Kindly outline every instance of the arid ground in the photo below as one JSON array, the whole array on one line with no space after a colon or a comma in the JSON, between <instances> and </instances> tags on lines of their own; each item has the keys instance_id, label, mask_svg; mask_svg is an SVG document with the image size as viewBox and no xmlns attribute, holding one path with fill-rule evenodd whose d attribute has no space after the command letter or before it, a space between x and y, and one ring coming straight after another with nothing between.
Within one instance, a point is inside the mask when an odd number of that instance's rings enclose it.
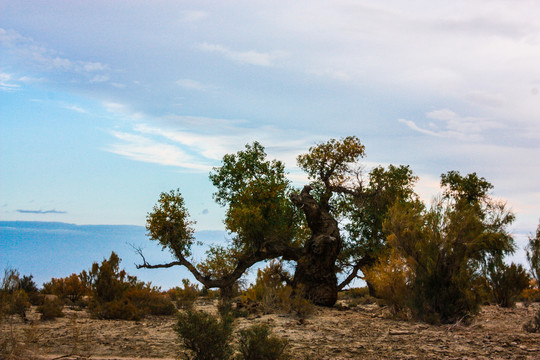
<instances>
[{"instance_id":1,"label":"arid ground","mask_svg":"<svg viewBox=\"0 0 540 360\"><path fill-rule=\"evenodd\" d=\"M487 305L469 326L460 324L437 326L391 319L384 308L374 304L362 305L352 308L316 308L313 314L304 319L288 314L273 314L252 316L235 320L235 328L240 329L255 323L266 323L272 326L274 333L289 340L289 350L295 359L540 359L540 333L526 333L522 328L525 322L532 319L540 304L536 303L527 306L520 304L511 310ZM1 325L3 333L12 332L24 354L22 358L47 359L167 359L184 358L182 348L173 329L175 317L148 317L139 322L112 320L98 320L90 318L86 311L65 310L66 316L52 321L41 321L33 308L29 313L29 323L22 323L18 318ZM198 301L196 307L215 312L215 305Z\"/></svg>"}]
</instances>

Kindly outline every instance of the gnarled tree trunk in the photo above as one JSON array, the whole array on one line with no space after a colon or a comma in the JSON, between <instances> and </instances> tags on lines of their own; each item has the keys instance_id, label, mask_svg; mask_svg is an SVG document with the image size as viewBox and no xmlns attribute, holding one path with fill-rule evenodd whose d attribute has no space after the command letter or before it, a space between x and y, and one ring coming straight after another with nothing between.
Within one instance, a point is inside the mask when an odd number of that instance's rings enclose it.
<instances>
[{"instance_id":1,"label":"gnarled tree trunk","mask_svg":"<svg viewBox=\"0 0 540 360\"><path fill-rule=\"evenodd\" d=\"M292 286L299 291L303 291L305 296L318 305L327 306L333 306L337 299L338 288L335 263L341 249L342 243L337 222L327 209L323 208L310 194L311 186L305 186L301 192L292 194L291 199L296 206L304 212L309 226L312 232L312 236L307 242L303 254L298 260Z\"/></svg>"}]
</instances>

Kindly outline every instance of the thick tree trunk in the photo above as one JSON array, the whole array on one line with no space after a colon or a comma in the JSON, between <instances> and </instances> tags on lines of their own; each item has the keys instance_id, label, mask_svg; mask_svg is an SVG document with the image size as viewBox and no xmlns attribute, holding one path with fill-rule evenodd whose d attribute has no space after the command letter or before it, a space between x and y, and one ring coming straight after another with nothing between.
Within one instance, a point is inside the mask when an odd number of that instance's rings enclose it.
<instances>
[{"instance_id":1,"label":"thick tree trunk","mask_svg":"<svg viewBox=\"0 0 540 360\"><path fill-rule=\"evenodd\" d=\"M291 195L291 199L295 205L305 213L308 224L312 232L312 236L306 243L304 254L298 260L293 282L293 286L297 292L303 292L304 296L318 305L327 306L333 306L337 299L338 290L335 263L341 249L342 243L337 222L327 209L323 208L310 194L311 187L306 185L302 191Z\"/></svg>"}]
</instances>

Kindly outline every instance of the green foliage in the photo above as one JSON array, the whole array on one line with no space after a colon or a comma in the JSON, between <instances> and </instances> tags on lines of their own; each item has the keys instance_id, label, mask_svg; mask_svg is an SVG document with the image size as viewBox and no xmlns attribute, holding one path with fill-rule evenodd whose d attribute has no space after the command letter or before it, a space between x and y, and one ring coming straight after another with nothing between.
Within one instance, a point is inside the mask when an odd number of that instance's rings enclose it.
<instances>
[{"instance_id":1,"label":"green foliage","mask_svg":"<svg viewBox=\"0 0 540 360\"><path fill-rule=\"evenodd\" d=\"M536 236L530 235L528 244L526 248L526 254L527 260L530 266L530 270L531 274L536 281L536 284L540 284L540 222L535 235Z\"/></svg>"},{"instance_id":2,"label":"green foliage","mask_svg":"<svg viewBox=\"0 0 540 360\"><path fill-rule=\"evenodd\" d=\"M529 287L530 278L525 269L520 265L513 264L507 265L501 262L497 262L490 265L488 272L488 278L495 302L502 307L513 307L517 299L523 291Z\"/></svg>"},{"instance_id":3,"label":"green foliage","mask_svg":"<svg viewBox=\"0 0 540 360\"><path fill-rule=\"evenodd\" d=\"M62 301L58 298L51 299L49 298L45 298L43 304L37 307L37 311L41 314L41 320L52 320L58 317L64 317L63 309L64 305Z\"/></svg>"},{"instance_id":4,"label":"green foliage","mask_svg":"<svg viewBox=\"0 0 540 360\"><path fill-rule=\"evenodd\" d=\"M242 253L251 253L260 249L262 245L268 246L274 243L290 243L298 231L298 214L288 198L290 182L286 177L283 163L277 160L267 161L264 147L255 141L252 145L246 145L245 150L223 156L222 167L214 168L214 172L210 174L210 179L217 190L214 194L215 200L221 205L227 207L224 223L229 231L234 234L233 243L238 255Z\"/></svg>"},{"instance_id":5,"label":"green foliage","mask_svg":"<svg viewBox=\"0 0 540 360\"><path fill-rule=\"evenodd\" d=\"M387 217L389 208L397 202L411 202L418 201L414 189L417 178L408 166L399 166L389 165L388 169L378 166L370 171L367 185L361 185L362 189L361 195L345 197L341 204L347 217L350 221L344 226L348 239L340 256L340 263L345 264L364 262L362 269L366 269L375 264L380 256L384 256L387 234L383 228L383 224Z\"/></svg>"},{"instance_id":6,"label":"green foliage","mask_svg":"<svg viewBox=\"0 0 540 360\"><path fill-rule=\"evenodd\" d=\"M288 344L286 340L280 338L272 334L269 326L264 324L259 324L243 330L240 330L239 335L239 351L240 353L237 359L242 360L273 360L288 359L290 358L285 350Z\"/></svg>"},{"instance_id":7,"label":"green foliage","mask_svg":"<svg viewBox=\"0 0 540 360\"><path fill-rule=\"evenodd\" d=\"M157 204L154 206L153 211L148 214L146 228L151 239L157 241L161 244L163 249L169 249L174 256L189 257L191 254L191 247L194 241L194 230L192 226L194 221L189 220L189 214L185 206L184 200L178 188L177 190L172 190L168 193L161 193Z\"/></svg>"},{"instance_id":8,"label":"green foliage","mask_svg":"<svg viewBox=\"0 0 540 360\"><path fill-rule=\"evenodd\" d=\"M385 229L391 234L388 239L389 243L401 253L414 275L411 280L412 302L412 309L415 315L424 321L450 323L475 314L481 301L478 290L475 285L491 259L499 259L514 250L514 242L507 229L514 219L514 215L506 210L504 205L488 198L487 191L492 185L472 174L462 178L457 172L450 172L442 177L442 184L445 188L445 197L437 202L429 209L418 203L402 204L398 203L390 209L389 218L385 223Z\"/></svg>"},{"instance_id":9,"label":"green foliage","mask_svg":"<svg viewBox=\"0 0 540 360\"><path fill-rule=\"evenodd\" d=\"M204 360L229 359L233 351L231 344L231 340L233 329L233 318L225 316L218 319L217 317L202 311L187 310L179 314L179 320L174 329L178 334L183 346L193 353L192 360Z\"/></svg>"}]
</instances>

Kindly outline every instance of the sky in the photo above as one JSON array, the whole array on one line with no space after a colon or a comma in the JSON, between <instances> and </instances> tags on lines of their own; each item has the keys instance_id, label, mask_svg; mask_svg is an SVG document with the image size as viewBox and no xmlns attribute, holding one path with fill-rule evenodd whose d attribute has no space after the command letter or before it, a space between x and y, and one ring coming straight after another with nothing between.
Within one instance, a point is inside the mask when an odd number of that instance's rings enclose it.
<instances>
[{"instance_id":1,"label":"sky","mask_svg":"<svg viewBox=\"0 0 540 360\"><path fill-rule=\"evenodd\" d=\"M520 234L518 245L523 246L527 235L536 229L540 213L540 2L532 0L379 1L256 1L99 1L49 1L0 0L0 220L54 221L81 224L111 224L142 225L162 191L180 188L197 230L223 230L223 210L214 202L208 174L224 155L241 150L246 143L261 141L270 157L283 160L295 185L301 186L307 179L296 166L295 158L316 143L353 134L366 146L365 166L397 164L409 165L420 179L416 190L427 202L439 192L439 175L450 170L481 175L494 185L493 197L506 201L517 217L512 230Z\"/></svg>"}]
</instances>

